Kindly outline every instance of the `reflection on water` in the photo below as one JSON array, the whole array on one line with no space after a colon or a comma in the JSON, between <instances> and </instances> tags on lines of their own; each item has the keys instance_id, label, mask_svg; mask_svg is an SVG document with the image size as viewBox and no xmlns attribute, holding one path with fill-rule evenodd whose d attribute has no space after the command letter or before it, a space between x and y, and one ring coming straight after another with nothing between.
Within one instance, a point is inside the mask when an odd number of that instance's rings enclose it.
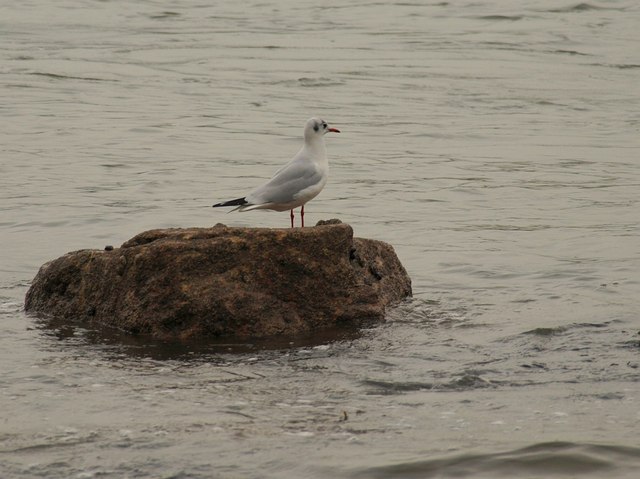
<instances>
[{"instance_id":1,"label":"reflection on water","mask_svg":"<svg viewBox=\"0 0 640 479\"><path fill-rule=\"evenodd\" d=\"M64 347L99 349L138 358L148 358L156 360L194 360L211 361L218 355L241 354L252 354L272 351L277 352L290 349L319 346L336 341L356 340L361 334L361 329L341 328L324 328L313 333L287 337L282 336L258 338L249 341L233 337L197 339L178 341L161 341L145 335L134 335L111 327L96 325L90 326L61 319L37 319L33 317L39 329L43 331L46 337L64 341Z\"/></svg>"},{"instance_id":2,"label":"reflection on water","mask_svg":"<svg viewBox=\"0 0 640 479\"><path fill-rule=\"evenodd\" d=\"M0 433L0 477L313 477L594 476L636 477L638 420L638 298L640 287L638 164L640 8L633 2L449 2L195 2L16 2L2 9L0 63L3 88L0 175L0 320L0 409L6 412ZM22 313L24 295L40 264L72 250L117 245L145 229L213 225L287 227L286 215L260 212L237 214L211 211L212 201L242 193L260 184L299 148L302 123L312 115L324 117L343 132L326 143L332 170L326 189L304 209L311 223L336 216L354 227L356 235L390 241L412 278L415 298L390 312L386 322L363 330L263 343L165 344L74 324L43 323Z\"/></svg>"}]
</instances>

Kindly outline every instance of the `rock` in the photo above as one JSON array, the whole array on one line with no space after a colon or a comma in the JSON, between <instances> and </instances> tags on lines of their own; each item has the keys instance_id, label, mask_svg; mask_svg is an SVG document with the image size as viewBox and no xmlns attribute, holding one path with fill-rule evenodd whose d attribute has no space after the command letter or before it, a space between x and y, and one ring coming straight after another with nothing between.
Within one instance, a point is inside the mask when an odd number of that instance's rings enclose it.
<instances>
[{"instance_id":1,"label":"rock","mask_svg":"<svg viewBox=\"0 0 640 479\"><path fill-rule=\"evenodd\" d=\"M25 309L54 317L113 326L135 334L141 333L162 339L185 339L198 337L229 336L244 338L299 334L336 326L352 326L383 319L386 306L411 295L411 281L390 245L370 239L354 238L352 227L330 220L316 227L288 229L234 228L219 224L211 228L164 229L146 231L125 242L120 248L71 252L41 267L26 296Z\"/></svg>"}]
</instances>

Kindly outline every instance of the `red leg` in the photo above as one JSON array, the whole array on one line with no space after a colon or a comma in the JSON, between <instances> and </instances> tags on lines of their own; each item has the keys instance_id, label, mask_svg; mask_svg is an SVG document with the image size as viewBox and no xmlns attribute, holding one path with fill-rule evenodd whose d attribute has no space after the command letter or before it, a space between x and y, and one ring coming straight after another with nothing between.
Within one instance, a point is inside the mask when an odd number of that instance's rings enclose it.
<instances>
[{"instance_id":1,"label":"red leg","mask_svg":"<svg viewBox=\"0 0 640 479\"><path fill-rule=\"evenodd\" d=\"M295 227L294 226L294 213L292 208L290 212L291 224L291 228Z\"/></svg>"},{"instance_id":2,"label":"red leg","mask_svg":"<svg viewBox=\"0 0 640 479\"><path fill-rule=\"evenodd\" d=\"M304 205L302 205L301 210L301 227L304 227Z\"/></svg>"}]
</instances>

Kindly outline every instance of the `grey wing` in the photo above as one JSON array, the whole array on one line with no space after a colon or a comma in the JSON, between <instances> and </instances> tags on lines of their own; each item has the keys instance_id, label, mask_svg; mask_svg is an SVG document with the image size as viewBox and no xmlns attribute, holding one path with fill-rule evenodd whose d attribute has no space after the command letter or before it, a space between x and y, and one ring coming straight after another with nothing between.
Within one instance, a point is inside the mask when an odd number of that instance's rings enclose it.
<instances>
[{"instance_id":1,"label":"grey wing","mask_svg":"<svg viewBox=\"0 0 640 479\"><path fill-rule=\"evenodd\" d=\"M321 182L322 180L322 174L314 163L306 161L293 161L281 169L272 177L270 181L259 187L247 196L247 200L252 204L279 203L286 203L294 201L298 193L305 189Z\"/></svg>"}]
</instances>

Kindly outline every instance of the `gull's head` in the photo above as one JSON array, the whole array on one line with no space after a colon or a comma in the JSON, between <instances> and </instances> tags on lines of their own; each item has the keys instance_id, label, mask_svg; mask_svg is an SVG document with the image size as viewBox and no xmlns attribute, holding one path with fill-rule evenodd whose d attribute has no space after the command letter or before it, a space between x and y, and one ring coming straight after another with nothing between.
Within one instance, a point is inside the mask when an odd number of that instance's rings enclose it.
<instances>
[{"instance_id":1,"label":"gull's head","mask_svg":"<svg viewBox=\"0 0 640 479\"><path fill-rule=\"evenodd\" d=\"M324 120L317 118L312 118L307 121L305 126L304 135L306 141L313 141L311 140L322 138L324 134L330 132L334 132L339 133L340 131L338 129L329 127L329 126Z\"/></svg>"}]
</instances>

